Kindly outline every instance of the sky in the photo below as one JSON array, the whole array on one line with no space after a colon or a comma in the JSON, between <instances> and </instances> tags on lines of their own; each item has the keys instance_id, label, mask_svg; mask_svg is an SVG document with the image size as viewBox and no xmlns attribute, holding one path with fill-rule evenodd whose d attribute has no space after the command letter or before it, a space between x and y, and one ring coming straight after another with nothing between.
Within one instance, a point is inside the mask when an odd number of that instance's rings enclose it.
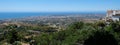
<instances>
[{"instance_id":1,"label":"sky","mask_svg":"<svg viewBox=\"0 0 120 45\"><path fill-rule=\"evenodd\" d=\"M0 0L0 12L88 12L92 11L92 12L96 11L100 11L113 10L119 10L120 8L120 2L119 4L120 0Z\"/></svg>"}]
</instances>

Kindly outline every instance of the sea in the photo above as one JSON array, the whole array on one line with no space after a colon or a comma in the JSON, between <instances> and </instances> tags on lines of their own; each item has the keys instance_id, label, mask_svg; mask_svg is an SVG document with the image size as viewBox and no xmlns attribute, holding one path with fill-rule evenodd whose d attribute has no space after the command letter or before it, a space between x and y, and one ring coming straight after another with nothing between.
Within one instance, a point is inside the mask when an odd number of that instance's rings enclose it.
<instances>
[{"instance_id":1,"label":"sea","mask_svg":"<svg viewBox=\"0 0 120 45\"><path fill-rule=\"evenodd\" d=\"M105 12L0 12L0 19L5 19L18 18L28 17L35 16L53 16L51 15L55 16L53 15L57 16L64 15L69 15L74 14L72 15L77 14L82 14L80 15L85 14L105 14Z\"/></svg>"}]
</instances>

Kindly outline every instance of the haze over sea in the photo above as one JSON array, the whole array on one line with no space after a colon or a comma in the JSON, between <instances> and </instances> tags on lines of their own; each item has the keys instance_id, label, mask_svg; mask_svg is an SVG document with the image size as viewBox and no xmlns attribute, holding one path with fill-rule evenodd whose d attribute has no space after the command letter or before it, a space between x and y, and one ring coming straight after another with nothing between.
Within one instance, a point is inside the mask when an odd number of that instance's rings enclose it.
<instances>
[{"instance_id":1,"label":"haze over sea","mask_svg":"<svg viewBox=\"0 0 120 45\"><path fill-rule=\"evenodd\" d=\"M97 14L95 13L100 14L105 14L105 12L0 12L0 19L4 19L17 18L27 17L36 16L55 16L53 15L57 16L66 15L68 16L72 14L74 15L77 14L83 15L81 14Z\"/></svg>"}]
</instances>

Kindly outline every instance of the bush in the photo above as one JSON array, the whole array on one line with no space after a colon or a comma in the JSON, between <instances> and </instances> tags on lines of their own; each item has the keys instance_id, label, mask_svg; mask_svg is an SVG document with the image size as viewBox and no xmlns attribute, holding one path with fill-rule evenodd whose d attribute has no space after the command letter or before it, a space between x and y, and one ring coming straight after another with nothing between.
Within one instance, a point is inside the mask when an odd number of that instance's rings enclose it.
<instances>
[{"instance_id":1,"label":"bush","mask_svg":"<svg viewBox=\"0 0 120 45\"><path fill-rule=\"evenodd\" d=\"M104 31L106 32L103 31L103 32L96 31L98 32L95 32L93 36L90 36L86 41L85 39L84 45L118 45L118 43L114 36L108 32Z\"/></svg>"},{"instance_id":2,"label":"bush","mask_svg":"<svg viewBox=\"0 0 120 45\"><path fill-rule=\"evenodd\" d=\"M84 24L83 22L74 22L76 23L72 23L68 28L73 29L79 29L83 28Z\"/></svg>"}]
</instances>

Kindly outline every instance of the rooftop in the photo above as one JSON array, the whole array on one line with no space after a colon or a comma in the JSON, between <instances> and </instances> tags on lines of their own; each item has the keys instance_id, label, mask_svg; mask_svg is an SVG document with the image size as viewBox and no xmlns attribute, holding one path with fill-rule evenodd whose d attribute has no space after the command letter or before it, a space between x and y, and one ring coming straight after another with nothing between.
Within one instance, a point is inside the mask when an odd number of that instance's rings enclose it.
<instances>
[{"instance_id":1,"label":"rooftop","mask_svg":"<svg viewBox=\"0 0 120 45\"><path fill-rule=\"evenodd\" d=\"M120 10L108 10L107 13L109 15L120 16Z\"/></svg>"}]
</instances>

